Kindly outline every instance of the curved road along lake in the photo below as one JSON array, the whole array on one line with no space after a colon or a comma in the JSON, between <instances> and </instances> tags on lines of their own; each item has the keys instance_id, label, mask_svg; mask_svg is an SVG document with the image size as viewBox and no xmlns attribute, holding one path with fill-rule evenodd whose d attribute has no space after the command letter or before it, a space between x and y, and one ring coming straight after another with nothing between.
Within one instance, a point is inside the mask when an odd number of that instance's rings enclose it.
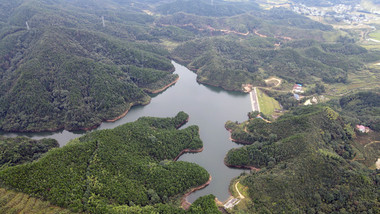
<instances>
[{"instance_id":1,"label":"curved road along lake","mask_svg":"<svg viewBox=\"0 0 380 214\"><path fill-rule=\"evenodd\" d=\"M109 129L133 121L143 116L170 117L174 116L180 111L184 111L190 115L190 120L184 127L191 125L198 125L200 128L200 136L204 144L204 148L203 152L194 154L185 154L180 157L178 161L187 161L196 163L205 168L211 175L213 179L210 185L203 189L191 194L187 199L191 202L195 201L198 197L209 194L214 194L221 201L225 201L229 196L228 187L232 178L238 176L244 170L236 169L232 169L225 166L223 162L225 156L230 149L239 146L229 140L230 134L224 127L225 122L229 120L242 122L247 119L247 114L251 109L250 99L249 94L234 92L228 92L218 88L203 85L196 82L196 74L184 67L174 62L175 71L180 77L179 81L165 91L153 97L150 104L143 106L134 106L125 117L113 123L103 123L96 129ZM61 146L65 145L68 141L84 134L86 132L69 132L64 130L57 132L31 133L8 133L3 135L10 137L21 135L38 139L47 137L57 139Z\"/></svg>"}]
</instances>

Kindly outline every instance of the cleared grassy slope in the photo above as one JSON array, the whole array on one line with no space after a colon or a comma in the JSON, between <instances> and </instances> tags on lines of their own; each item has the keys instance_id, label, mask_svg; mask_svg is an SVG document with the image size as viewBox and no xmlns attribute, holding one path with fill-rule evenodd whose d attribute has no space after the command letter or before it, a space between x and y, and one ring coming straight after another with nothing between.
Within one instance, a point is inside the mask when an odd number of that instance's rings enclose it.
<instances>
[{"instance_id":1,"label":"cleared grassy slope","mask_svg":"<svg viewBox=\"0 0 380 214\"><path fill-rule=\"evenodd\" d=\"M38 214L42 213L47 214L68 214L72 213L71 211L66 209L55 206L46 201L41 200L35 197L32 197L26 194L9 190L0 187L0 213L17 214L15 213L22 214Z\"/></svg>"}]
</instances>

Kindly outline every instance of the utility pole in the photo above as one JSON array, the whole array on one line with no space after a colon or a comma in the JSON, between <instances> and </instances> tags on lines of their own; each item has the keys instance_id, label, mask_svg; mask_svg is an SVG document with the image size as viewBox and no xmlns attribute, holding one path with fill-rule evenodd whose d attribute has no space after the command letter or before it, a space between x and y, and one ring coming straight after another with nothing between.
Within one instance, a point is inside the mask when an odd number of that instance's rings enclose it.
<instances>
[{"instance_id":1,"label":"utility pole","mask_svg":"<svg viewBox=\"0 0 380 214\"><path fill-rule=\"evenodd\" d=\"M30 28L27 21L26 20L26 25L28 32L30 29Z\"/></svg>"},{"instance_id":2,"label":"utility pole","mask_svg":"<svg viewBox=\"0 0 380 214\"><path fill-rule=\"evenodd\" d=\"M144 67L144 53L142 50L141 55L142 60L141 58L141 65L143 69Z\"/></svg>"}]
</instances>

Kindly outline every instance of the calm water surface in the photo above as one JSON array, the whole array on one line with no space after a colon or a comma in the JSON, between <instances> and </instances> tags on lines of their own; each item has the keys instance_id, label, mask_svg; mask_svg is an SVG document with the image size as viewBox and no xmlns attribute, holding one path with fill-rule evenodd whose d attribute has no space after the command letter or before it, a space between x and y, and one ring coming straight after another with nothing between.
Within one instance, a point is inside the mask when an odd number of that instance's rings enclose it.
<instances>
[{"instance_id":1,"label":"calm water surface","mask_svg":"<svg viewBox=\"0 0 380 214\"><path fill-rule=\"evenodd\" d=\"M229 92L213 87L203 85L196 82L196 75L185 67L173 62L177 73L180 77L179 81L164 92L153 97L149 105L133 107L125 117L113 123L103 123L96 129L109 129L133 121L143 116L168 117L173 117L180 111L184 111L190 115L190 120L184 127L191 125L198 125L200 128L200 136L204 144L204 152L193 154L185 154L180 157L179 161L187 161L196 163L203 167L212 175L212 183L207 187L190 195L188 199L191 202L195 201L198 197L209 194L214 194L221 201L225 201L229 196L228 187L231 179L239 175L244 170L233 169L229 168L224 165L223 160L227 152L231 149L239 146L229 140L229 132L225 130L224 125L227 120L237 121L241 122L247 119L247 114L250 110L250 100L248 94L233 92ZM30 133L9 133L4 135L8 136L12 136L22 135L38 139L47 137L56 139L61 146L65 145L68 141L84 134L86 132L70 132L65 130L58 132Z\"/></svg>"}]
</instances>

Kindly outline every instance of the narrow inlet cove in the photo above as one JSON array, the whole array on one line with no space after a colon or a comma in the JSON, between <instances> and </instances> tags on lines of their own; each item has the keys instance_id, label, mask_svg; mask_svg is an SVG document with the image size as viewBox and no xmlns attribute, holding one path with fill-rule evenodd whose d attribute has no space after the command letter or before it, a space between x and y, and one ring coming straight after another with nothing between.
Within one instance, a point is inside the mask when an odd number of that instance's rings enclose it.
<instances>
[{"instance_id":1,"label":"narrow inlet cove","mask_svg":"<svg viewBox=\"0 0 380 214\"><path fill-rule=\"evenodd\" d=\"M190 120L184 127L191 125L198 125L200 129L200 136L203 141L204 149L202 152L193 154L186 153L179 158L178 161L186 161L196 163L203 167L211 174L212 178L210 185L203 189L190 194L187 201L191 202L195 201L198 197L209 194L213 194L221 201L225 201L229 196L228 189L231 179L237 176L245 170L228 168L223 161L226 154L231 149L239 146L229 140L230 134L224 127L225 122L229 120L242 122L247 119L247 114L251 109L249 94L245 94L240 92L228 92L218 88L203 85L196 82L196 74L184 67L174 62L175 71L180 77L177 83L161 93L153 96L151 103L145 106L136 106L131 109L126 116L115 122L104 122L96 129L110 129L123 124L134 121L140 117L146 116L165 117L170 117L174 116L180 111L184 111L190 115ZM85 132L69 132L64 130L57 132L29 133L6 133L5 136L12 137L20 135L35 138L33 139L48 138L54 138L63 146L70 140L85 134Z\"/></svg>"}]
</instances>

